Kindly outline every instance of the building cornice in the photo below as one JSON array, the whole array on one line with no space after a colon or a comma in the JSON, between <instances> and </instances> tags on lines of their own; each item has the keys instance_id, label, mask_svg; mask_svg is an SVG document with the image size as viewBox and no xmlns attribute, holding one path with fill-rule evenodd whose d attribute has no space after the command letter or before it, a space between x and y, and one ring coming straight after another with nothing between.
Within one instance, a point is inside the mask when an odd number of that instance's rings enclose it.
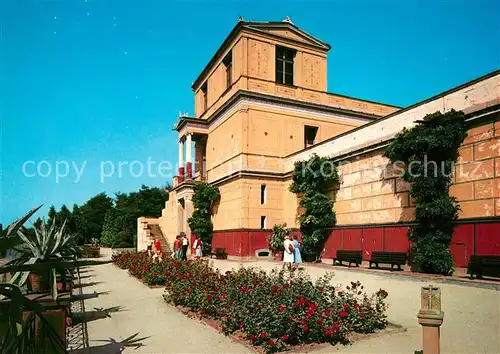
<instances>
[{"instance_id":1,"label":"building cornice","mask_svg":"<svg viewBox=\"0 0 500 354\"><path fill-rule=\"evenodd\" d=\"M203 119L191 117L180 117L173 130L179 131L187 124L193 123L205 127L210 127L222 118L226 112L230 111L239 104L261 104L272 105L277 108L282 108L291 109L297 112L301 112L319 116L324 118L343 119L360 122L367 123L380 119L380 116L375 115L352 110L343 109L316 103L307 102L245 90L239 90L233 95L207 119Z\"/></svg>"},{"instance_id":2,"label":"building cornice","mask_svg":"<svg viewBox=\"0 0 500 354\"><path fill-rule=\"evenodd\" d=\"M500 82L500 69L474 80L420 102L396 112L335 136L325 140L311 147L297 151L284 157L291 160L295 159L297 155L309 152L313 153L317 150L323 148L327 145L340 141L346 138L351 137L355 140L356 135L360 135L363 130L370 136L369 131L374 126L385 122L398 116L405 117L405 115L411 115L411 110L417 110L428 104L432 104L438 102L438 100L443 99L441 110L444 111L454 108L453 105L447 107L446 97L458 93L462 91L465 98L469 96L465 90L481 82L497 77ZM475 103L471 102L470 106L464 108L458 107L454 107L458 110L463 110L470 115L474 109L475 114L485 106L490 107L497 104L495 99L491 100L484 99L486 102ZM380 138L376 142L372 140L367 143L368 146L385 141L391 140L396 135L391 132L396 126L386 127L387 133L382 133L385 128L381 126L379 133ZM484 89L488 95L493 96L496 94L497 99L500 95L500 85L495 86L491 81L489 84L495 92L490 92L488 88ZM404 118L414 124L418 119L413 119L409 117ZM413 125L406 125L407 128ZM431 113L436 111L434 108L433 112L426 112ZM398 121L400 124L404 121ZM422 115L419 119L424 118ZM334 156L341 156L342 154Z\"/></svg>"}]
</instances>

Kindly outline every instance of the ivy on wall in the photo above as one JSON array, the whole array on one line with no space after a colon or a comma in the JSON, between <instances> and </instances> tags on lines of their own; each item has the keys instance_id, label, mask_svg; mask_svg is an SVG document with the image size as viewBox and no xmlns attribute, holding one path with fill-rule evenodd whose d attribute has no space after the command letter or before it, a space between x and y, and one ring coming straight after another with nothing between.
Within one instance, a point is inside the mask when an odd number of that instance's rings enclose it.
<instances>
[{"instance_id":1,"label":"ivy on wall","mask_svg":"<svg viewBox=\"0 0 500 354\"><path fill-rule=\"evenodd\" d=\"M327 191L333 184L338 183L339 178L336 166L328 159L315 154L307 161L299 161L294 164L293 180L289 190L299 196L300 200L299 205L304 211L298 218L302 235L302 240L304 247L304 256L306 260L319 260L322 248L326 239L327 232L325 228L334 226L336 222L336 217L332 208L334 203L327 195Z\"/></svg>"},{"instance_id":2,"label":"ivy on wall","mask_svg":"<svg viewBox=\"0 0 500 354\"><path fill-rule=\"evenodd\" d=\"M213 229L213 225L211 218L213 204L220 198L220 194L218 188L205 182L195 185L194 190L193 201L194 211L192 215L188 220L191 231L194 235L199 236L204 245L204 252L211 252L211 245Z\"/></svg>"},{"instance_id":3,"label":"ivy on wall","mask_svg":"<svg viewBox=\"0 0 500 354\"><path fill-rule=\"evenodd\" d=\"M449 250L449 246L452 236L454 226L452 222L458 218L459 206L456 199L448 194L452 180L454 165L459 156L458 149L467 135L464 113L452 110L444 114L438 112L427 115L411 129L405 129L394 138L384 155L393 162L405 162L404 180L410 183L410 196L416 201L416 217L417 225L409 229L409 238L413 243L412 249L413 253L412 266L417 270L427 273L447 275L453 273L453 260Z\"/></svg>"}]
</instances>

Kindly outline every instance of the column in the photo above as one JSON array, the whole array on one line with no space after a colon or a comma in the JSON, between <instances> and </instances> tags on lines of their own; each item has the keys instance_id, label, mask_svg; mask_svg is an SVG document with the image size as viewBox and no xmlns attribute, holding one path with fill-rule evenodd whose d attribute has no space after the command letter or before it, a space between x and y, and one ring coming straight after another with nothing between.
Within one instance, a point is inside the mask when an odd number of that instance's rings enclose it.
<instances>
[{"instance_id":1,"label":"column","mask_svg":"<svg viewBox=\"0 0 500 354\"><path fill-rule=\"evenodd\" d=\"M178 177L178 181L179 183L183 182L184 178L184 143L181 138L181 140L179 140L179 156Z\"/></svg>"},{"instance_id":2,"label":"column","mask_svg":"<svg viewBox=\"0 0 500 354\"><path fill-rule=\"evenodd\" d=\"M191 255L192 251L193 240L192 239L192 235L188 220L191 218L194 208L192 200L192 196L191 194L184 196L184 218L185 216L184 223L184 227L187 237L188 237L190 246L188 250L188 256Z\"/></svg>"},{"instance_id":3,"label":"column","mask_svg":"<svg viewBox=\"0 0 500 354\"><path fill-rule=\"evenodd\" d=\"M191 180L192 176L192 134L188 132L186 139L186 167L187 171L186 172L186 178Z\"/></svg>"}]
</instances>

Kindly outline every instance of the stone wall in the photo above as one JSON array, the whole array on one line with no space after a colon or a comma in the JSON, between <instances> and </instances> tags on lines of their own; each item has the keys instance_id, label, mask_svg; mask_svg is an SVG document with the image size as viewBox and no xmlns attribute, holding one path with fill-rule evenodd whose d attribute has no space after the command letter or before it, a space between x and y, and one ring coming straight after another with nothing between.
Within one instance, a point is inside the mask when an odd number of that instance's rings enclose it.
<instances>
[{"instance_id":1,"label":"stone wall","mask_svg":"<svg viewBox=\"0 0 500 354\"><path fill-rule=\"evenodd\" d=\"M159 219L159 224L163 234L168 244L172 245L175 239L175 237L179 232L179 222L178 218L179 214L179 207L176 196L176 192L169 192L169 200L165 202L165 207L162 211L162 215Z\"/></svg>"},{"instance_id":2,"label":"stone wall","mask_svg":"<svg viewBox=\"0 0 500 354\"><path fill-rule=\"evenodd\" d=\"M493 216L500 216L500 122L493 122L468 130L468 136L460 149L460 157L455 172L454 184L451 189L451 194L455 196L459 201L462 209L460 213L460 218L471 218Z\"/></svg>"},{"instance_id":3,"label":"stone wall","mask_svg":"<svg viewBox=\"0 0 500 354\"><path fill-rule=\"evenodd\" d=\"M242 182L241 180L235 179L219 185L218 186L221 197L219 201L214 206L212 220L214 226L214 230L227 229L232 229L241 228L242 216L244 212L242 205L243 195Z\"/></svg>"},{"instance_id":4,"label":"stone wall","mask_svg":"<svg viewBox=\"0 0 500 354\"><path fill-rule=\"evenodd\" d=\"M332 189L329 193L334 202L334 207L337 217L337 225L359 225L410 222L414 220L415 214L415 205L408 194L409 186L401 177L402 170L397 165L393 166L380 149L349 160L342 160L339 167L340 181L340 188ZM483 124L468 131L468 136L460 149L460 157L456 167L450 194L457 198L461 207L460 218L475 218L500 216L500 122ZM284 204L284 219L291 225L298 226L295 222L297 211L296 197L285 189ZM291 183L291 178L287 183Z\"/></svg>"}]
</instances>

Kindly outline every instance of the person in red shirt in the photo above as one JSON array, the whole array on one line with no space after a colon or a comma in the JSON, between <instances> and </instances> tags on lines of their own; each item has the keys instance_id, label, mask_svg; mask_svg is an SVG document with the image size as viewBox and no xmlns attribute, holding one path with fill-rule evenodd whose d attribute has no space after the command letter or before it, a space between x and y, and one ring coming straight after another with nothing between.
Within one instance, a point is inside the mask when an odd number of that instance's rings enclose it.
<instances>
[{"instance_id":1,"label":"person in red shirt","mask_svg":"<svg viewBox=\"0 0 500 354\"><path fill-rule=\"evenodd\" d=\"M162 256L161 258L162 253L161 248L161 244L157 238L154 242L155 254L153 257L154 261L155 260L158 258L161 262Z\"/></svg>"},{"instance_id":2,"label":"person in red shirt","mask_svg":"<svg viewBox=\"0 0 500 354\"><path fill-rule=\"evenodd\" d=\"M176 239L174 242L174 258L178 260L182 259L181 258L182 250L182 244L180 235L178 235L177 234Z\"/></svg>"}]
</instances>

